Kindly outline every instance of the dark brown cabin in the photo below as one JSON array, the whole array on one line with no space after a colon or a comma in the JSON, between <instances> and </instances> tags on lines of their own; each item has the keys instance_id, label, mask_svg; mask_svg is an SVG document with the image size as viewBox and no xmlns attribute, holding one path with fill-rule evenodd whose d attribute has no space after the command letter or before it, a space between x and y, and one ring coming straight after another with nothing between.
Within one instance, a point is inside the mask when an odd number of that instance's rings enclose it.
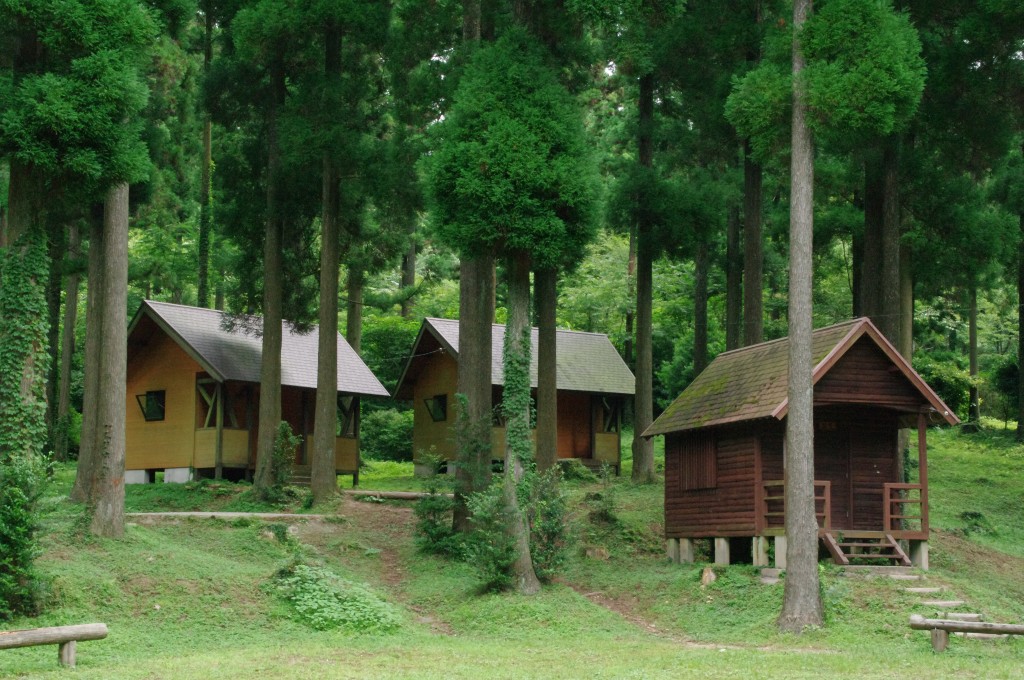
<instances>
[{"instance_id":1,"label":"dark brown cabin","mask_svg":"<svg viewBox=\"0 0 1024 680\"><path fill-rule=\"evenodd\" d=\"M560 330L556 334L557 407L557 456L562 459L576 459L585 465L596 467L606 464L618 471L620 467L620 431L622 407L625 399L634 394L635 379L605 334ZM427 452L446 462L455 460L455 397L458 379L459 324L456 320L425 318L395 392L396 398L412 401L414 412L413 448L418 461ZM503 381L502 351L505 327L496 323L492 329L492 402L496 407L501 401ZM492 455L495 460L503 460L504 426L497 414L492 427ZM532 331L531 386L535 392L537 385L537 350L538 332L535 327Z\"/></svg>"},{"instance_id":2,"label":"dark brown cabin","mask_svg":"<svg viewBox=\"0 0 1024 680\"><path fill-rule=\"evenodd\" d=\"M262 345L262 318L254 317L237 318L234 324L221 311L144 300L129 326L128 339L125 483L153 482L156 472L163 471L165 481L185 482L196 476L214 476L218 468L229 478L249 475L255 466ZM301 334L286 321L283 325L281 360L281 416L302 439L295 453L293 471L297 480L309 474L317 376L318 327ZM345 340L338 334L338 423L335 442L336 472L353 475L354 484L358 482L360 396L389 396L387 391Z\"/></svg>"},{"instance_id":3,"label":"dark brown cabin","mask_svg":"<svg viewBox=\"0 0 1024 680\"><path fill-rule=\"evenodd\" d=\"M815 498L821 541L838 563L848 564L851 559L927 566L928 504L926 429L930 421L956 424L959 420L867 318L860 318L813 332L815 451ZM784 338L720 354L642 435L665 435L665 528L670 558L692 562L694 538L714 538L716 562L729 563L729 549L746 550L745 541L750 539L753 564L767 565L768 539L774 539L777 564L785 565L784 453L785 421L788 405L788 338ZM918 466L916 483L904 483L897 433L902 428L918 429Z\"/></svg>"}]
</instances>

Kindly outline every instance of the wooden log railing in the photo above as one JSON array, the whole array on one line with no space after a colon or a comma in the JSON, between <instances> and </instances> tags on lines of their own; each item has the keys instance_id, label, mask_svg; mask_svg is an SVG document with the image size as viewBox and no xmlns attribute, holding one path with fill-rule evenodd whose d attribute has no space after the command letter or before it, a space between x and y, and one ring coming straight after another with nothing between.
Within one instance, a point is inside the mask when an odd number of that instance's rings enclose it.
<instances>
[{"instance_id":1,"label":"wooden log railing","mask_svg":"<svg viewBox=\"0 0 1024 680\"><path fill-rule=\"evenodd\" d=\"M941 619L929 619L919 615L915 614L910 616L910 628L917 630L930 630L933 649L940 652L945 650L948 645L948 632L977 633L996 635L1024 635L1024 625L989 622L965 621Z\"/></svg>"},{"instance_id":2,"label":"wooden log railing","mask_svg":"<svg viewBox=\"0 0 1024 680\"><path fill-rule=\"evenodd\" d=\"M785 527L785 480L765 480L763 484L763 491L761 495L760 518L760 525L766 529L776 529ZM820 528L827 531L831 529L831 482L826 480L814 480L814 497L816 517Z\"/></svg>"},{"instance_id":3,"label":"wooden log railing","mask_svg":"<svg viewBox=\"0 0 1024 680\"><path fill-rule=\"evenodd\" d=\"M102 623L85 624L13 631L0 631L0 649L6 649L51 644L58 644L58 663L63 666L75 667L76 641L96 640L106 638L108 634L107 626Z\"/></svg>"},{"instance_id":4,"label":"wooden log railing","mask_svg":"<svg viewBox=\"0 0 1024 680\"><path fill-rule=\"evenodd\" d=\"M910 531L921 534L926 537L929 529L927 499L927 492L923 484L891 483L885 483L883 494L883 530L887 532L897 532Z\"/></svg>"}]
</instances>

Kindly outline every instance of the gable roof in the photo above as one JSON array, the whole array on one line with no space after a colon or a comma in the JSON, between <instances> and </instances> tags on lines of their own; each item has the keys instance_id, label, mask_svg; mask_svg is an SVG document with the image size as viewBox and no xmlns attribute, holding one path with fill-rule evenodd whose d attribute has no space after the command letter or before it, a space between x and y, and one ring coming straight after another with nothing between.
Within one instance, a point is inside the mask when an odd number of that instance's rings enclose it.
<instances>
[{"instance_id":1,"label":"gable roof","mask_svg":"<svg viewBox=\"0 0 1024 680\"><path fill-rule=\"evenodd\" d=\"M621 395L632 395L635 391L635 378L605 334L557 329L556 334L556 384L558 390L564 390ZM435 345L456 359L459 351L459 324L457 320L425 318L395 392L396 396L411 395L411 386L406 384L408 377L411 381L415 362L430 345ZM504 385L504 379L502 355L505 325L493 324L491 353L492 385ZM537 387L538 359L538 328L531 328L532 354L530 368L531 387Z\"/></svg>"},{"instance_id":2,"label":"gable roof","mask_svg":"<svg viewBox=\"0 0 1024 680\"><path fill-rule=\"evenodd\" d=\"M667 433L765 418L783 419L788 411L788 337L722 353L703 371L642 435L646 437ZM893 346L866 317L815 330L812 335L813 383L817 384L854 344L863 338L875 344L932 408L949 424L957 424L958 419Z\"/></svg>"},{"instance_id":3,"label":"gable roof","mask_svg":"<svg viewBox=\"0 0 1024 680\"><path fill-rule=\"evenodd\" d=\"M217 381L260 382L260 365L262 353L262 317L244 317L245 323L251 330L237 326L227 329L231 315L215 310L144 300L129 326L129 343L144 318L150 319ZM313 326L308 333L299 333L287 322L283 322L281 359L281 384L285 386L316 389L319 327ZM388 392L342 336L337 334L338 392L372 396L389 396Z\"/></svg>"}]
</instances>

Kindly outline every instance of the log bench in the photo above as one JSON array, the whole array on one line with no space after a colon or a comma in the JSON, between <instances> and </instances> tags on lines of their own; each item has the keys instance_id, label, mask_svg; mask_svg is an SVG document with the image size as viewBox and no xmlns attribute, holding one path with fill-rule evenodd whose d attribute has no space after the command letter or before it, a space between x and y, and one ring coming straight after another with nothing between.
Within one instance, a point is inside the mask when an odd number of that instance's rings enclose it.
<instances>
[{"instance_id":1,"label":"log bench","mask_svg":"<svg viewBox=\"0 0 1024 680\"><path fill-rule=\"evenodd\" d=\"M977 633L999 635L1024 635L1024 625L988 622L941 619L929 619L916 614L910 616L910 628L918 630L930 630L933 649L939 652L944 651L948 645L948 636L950 632Z\"/></svg>"},{"instance_id":2,"label":"log bench","mask_svg":"<svg viewBox=\"0 0 1024 680\"><path fill-rule=\"evenodd\" d=\"M104 639L109 633L106 625L102 623L84 624L13 631L0 631L0 649L6 649L51 644L58 644L58 663L63 666L75 667L76 641L82 641Z\"/></svg>"}]
</instances>

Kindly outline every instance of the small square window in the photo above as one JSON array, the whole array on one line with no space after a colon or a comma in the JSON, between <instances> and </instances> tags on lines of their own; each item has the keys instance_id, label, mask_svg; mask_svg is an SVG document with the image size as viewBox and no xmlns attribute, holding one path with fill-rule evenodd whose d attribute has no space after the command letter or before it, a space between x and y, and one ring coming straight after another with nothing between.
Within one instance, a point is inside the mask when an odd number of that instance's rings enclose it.
<instances>
[{"instance_id":1,"label":"small square window","mask_svg":"<svg viewBox=\"0 0 1024 680\"><path fill-rule=\"evenodd\" d=\"M447 395L437 395L432 398L424 400L428 413L434 422L442 422L447 420Z\"/></svg>"},{"instance_id":2,"label":"small square window","mask_svg":"<svg viewBox=\"0 0 1024 680\"><path fill-rule=\"evenodd\" d=\"M163 421L165 418L165 390L148 391L143 395L135 395L145 420L148 421Z\"/></svg>"}]
</instances>

